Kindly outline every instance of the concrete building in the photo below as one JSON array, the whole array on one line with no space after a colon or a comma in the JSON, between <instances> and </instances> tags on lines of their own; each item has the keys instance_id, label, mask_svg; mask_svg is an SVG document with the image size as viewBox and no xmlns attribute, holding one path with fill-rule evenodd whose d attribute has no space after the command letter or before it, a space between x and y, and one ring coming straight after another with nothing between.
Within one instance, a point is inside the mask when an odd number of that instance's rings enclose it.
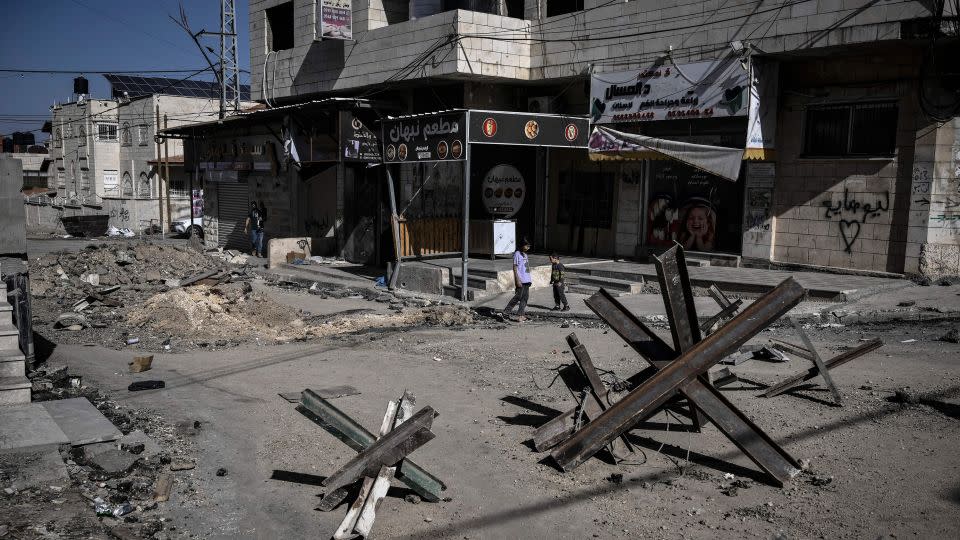
<instances>
[{"instance_id":1,"label":"concrete building","mask_svg":"<svg viewBox=\"0 0 960 540\"><path fill-rule=\"evenodd\" d=\"M614 2L604 0L410 3L385 0L353 0L352 40L322 39L315 0L254 0L249 3L252 96L277 106L330 95L373 98L404 114L458 108L592 115L595 124L669 140L744 149L744 163L734 184L685 164L636 155L632 161L590 161L584 151L532 149L476 154L470 186L475 190L487 171L507 162L530 178L526 199L533 206L517 227L534 238L536 248L599 256L643 257L669 241L682 240L691 219L705 219L713 240L693 242L693 249L718 262L828 266L863 271L936 274L960 272L960 207L956 206L960 172L960 131L956 75L946 68L957 53L956 8L937 2L828 0L757 2L744 0L687 2L682 0ZM635 114L596 115L594 90L619 77L645 82L655 79L680 96L699 99L721 90L716 106L699 107L681 99L647 103L612 93L607 107L633 108ZM415 214L431 174L450 186L463 185L460 168L441 165L430 171L418 165L399 174L399 206ZM765 119L761 139L750 143L761 104ZM427 212L445 213L444 197L432 196ZM470 217L484 217L475 207Z\"/></svg>"},{"instance_id":2,"label":"concrete building","mask_svg":"<svg viewBox=\"0 0 960 540\"><path fill-rule=\"evenodd\" d=\"M56 190L56 196L50 201L27 201L44 207L28 213L28 227L32 230L55 230L62 215L108 214L110 225L138 232L151 229L169 231L171 221L189 217L194 198L189 190L190 172L183 169L183 147L180 141L171 139L160 145L154 137L160 129L209 121L217 118L219 103L213 83L152 78L136 78L107 75L112 85L112 99L96 99L83 96L70 102L53 105L50 132L50 188Z\"/></svg>"}]
</instances>

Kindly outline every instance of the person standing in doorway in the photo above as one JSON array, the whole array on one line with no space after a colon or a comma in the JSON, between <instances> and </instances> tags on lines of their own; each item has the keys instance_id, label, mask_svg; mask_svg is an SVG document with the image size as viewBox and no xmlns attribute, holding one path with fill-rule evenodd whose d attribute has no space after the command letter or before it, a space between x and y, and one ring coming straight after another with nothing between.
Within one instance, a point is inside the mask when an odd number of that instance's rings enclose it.
<instances>
[{"instance_id":1,"label":"person standing in doorway","mask_svg":"<svg viewBox=\"0 0 960 540\"><path fill-rule=\"evenodd\" d=\"M257 201L251 201L250 206L250 211L245 223L244 232L249 234L251 245L251 255L259 257L266 257L264 250L264 225L266 218L265 210L262 203L258 205Z\"/></svg>"},{"instance_id":2,"label":"person standing in doorway","mask_svg":"<svg viewBox=\"0 0 960 540\"><path fill-rule=\"evenodd\" d=\"M531 247L531 243L524 237L521 242L520 247L514 254L513 263L513 271L515 282L515 294L508 303L504 311L508 317L516 305L517 307L517 321L522 322L526 320L525 314L525 310L529 297L529 292L532 282L532 278L529 269L529 257L527 253Z\"/></svg>"}]
</instances>

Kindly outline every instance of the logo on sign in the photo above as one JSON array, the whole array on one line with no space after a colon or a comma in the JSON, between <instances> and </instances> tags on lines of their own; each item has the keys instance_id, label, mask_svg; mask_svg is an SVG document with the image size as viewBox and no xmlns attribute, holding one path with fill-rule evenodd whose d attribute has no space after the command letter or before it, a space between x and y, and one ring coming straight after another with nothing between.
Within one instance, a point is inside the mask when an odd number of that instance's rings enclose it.
<instances>
[{"instance_id":1,"label":"logo on sign","mask_svg":"<svg viewBox=\"0 0 960 540\"><path fill-rule=\"evenodd\" d=\"M362 122L357 118L355 116L351 122L351 125L354 130L360 130L363 126Z\"/></svg>"},{"instance_id":2,"label":"logo on sign","mask_svg":"<svg viewBox=\"0 0 960 540\"><path fill-rule=\"evenodd\" d=\"M497 133L497 123L495 119L492 118L488 118L483 121L482 128L483 133L486 137L491 138Z\"/></svg>"},{"instance_id":3,"label":"logo on sign","mask_svg":"<svg viewBox=\"0 0 960 540\"><path fill-rule=\"evenodd\" d=\"M448 146L445 141L441 141L437 147L437 154L440 159L446 159L448 152Z\"/></svg>"},{"instance_id":4,"label":"logo on sign","mask_svg":"<svg viewBox=\"0 0 960 540\"><path fill-rule=\"evenodd\" d=\"M579 131L576 125L571 123L566 126L564 132L565 139L571 142L575 141L578 137Z\"/></svg>"},{"instance_id":5,"label":"logo on sign","mask_svg":"<svg viewBox=\"0 0 960 540\"><path fill-rule=\"evenodd\" d=\"M396 148L392 145L388 145L386 149L386 154L387 160L391 161L395 159L396 155Z\"/></svg>"},{"instance_id":6,"label":"logo on sign","mask_svg":"<svg viewBox=\"0 0 960 540\"><path fill-rule=\"evenodd\" d=\"M525 123L524 130L524 134L527 138L531 140L537 137L539 133L540 127L538 123L533 120L531 120Z\"/></svg>"},{"instance_id":7,"label":"logo on sign","mask_svg":"<svg viewBox=\"0 0 960 540\"><path fill-rule=\"evenodd\" d=\"M454 140L451 146L451 154L454 159L459 159L463 152L463 143L459 140Z\"/></svg>"}]
</instances>

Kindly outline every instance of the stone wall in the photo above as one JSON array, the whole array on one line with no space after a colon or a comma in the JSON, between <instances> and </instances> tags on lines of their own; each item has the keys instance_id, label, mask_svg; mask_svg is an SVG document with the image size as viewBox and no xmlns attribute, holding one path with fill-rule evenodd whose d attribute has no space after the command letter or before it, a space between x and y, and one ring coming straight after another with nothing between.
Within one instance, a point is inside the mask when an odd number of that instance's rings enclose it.
<instances>
[{"instance_id":1,"label":"stone wall","mask_svg":"<svg viewBox=\"0 0 960 540\"><path fill-rule=\"evenodd\" d=\"M904 271L915 137L922 124L915 97L918 56L906 49L899 53L834 59L827 58L781 65L781 105L778 115L776 182L773 200L773 259L777 261L899 273ZM894 99L898 106L896 152L894 157L809 159L803 155L804 111L808 105Z\"/></svg>"},{"instance_id":2,"label":"stone wall","mask_svg":"<svg viewBox=\"0 0 960 540\"><path fill-rule=\"evenodd\" d=\"M908 272L932 276L951 275L960 275L960 119L954 119L934 129L927 129L917 134L916 154L912 175L910 226L907 239L906 268Z\"/></svg>"},{"instance_id":3,"label":"stone wall","mask_svg":"<svg viewBox=\"0 0 960 540\"><path fill-rule=\"evenodd\" d=\"M42 206L25 204L26 226L28 235L46 234L63 231L60 222L60 218L81 215L110 215L109 225L120 229L127 228L137 233L146 229L150 222L158 223L161 203L156 199L139 199L105 198L102 201L102 208L83 206L79 208L57 208L48 205ZM174 219L190 218L190 202L189 198L171 197L170 212ZM166 215L166 202L163 201L164 211Z\"/></svg>"}]
</instances>

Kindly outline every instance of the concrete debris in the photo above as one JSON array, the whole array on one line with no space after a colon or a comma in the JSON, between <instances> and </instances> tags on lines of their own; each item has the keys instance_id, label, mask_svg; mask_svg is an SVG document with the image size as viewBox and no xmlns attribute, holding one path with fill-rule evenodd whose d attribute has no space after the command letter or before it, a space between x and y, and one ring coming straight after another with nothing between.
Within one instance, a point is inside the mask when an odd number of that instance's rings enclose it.
<instances>
[{"instance_id":1,"label":"concrete debris","mask_svg":"<svg viewBox=\"0 0 960 540\"><path fill-rule=\"evenodd\" d=\"M227 470L228 469L220 467L216 472L216 476L221 477L223 477L227 475Z\"/></svg>"},{"instance_id":2,"label":"concrete debris","mask_svg":"<svg viewBox=\"0 0 960 540\"><path fill-rule=\"evenodd\" d=\"M960 343L960 328L954 328L949 331L937 340L950 343Z\"/></svg>"},{"instance_id":3,"label":"concrete debris","mask_svg":"<svg viewBox=\"0 0 960 540\"><path fill-rule=\"evenodd\" d=\"M140 457L121 450L111 449L97 454L90 461L90 463L108 475L122 475L128 473L132 468L140 459Z\"/></svg>"},{"instance_id":4,"label":"concrete debris","mask_svg":"<svg viewBox=\"0 0 960 540\"><path fill-rule=\"evenodd\" d=\"M142 356L134 357L133 361L129 363L131 373L138 373L150 370L152 366L153 354L148 356Z\"/></svg>"},{"instance_id":5,"label":"concrete debris","mask_svg":"<svg viewBox=\"0 0 960 540\"><path fill-rule=\"evenodd\" d=\"M170 463L169 469L174 472L178 471L191 470L195 468L195 464L193 461L183 460L175 460Z\"/></svg>"},{"instance_id":6,"label":"concrete debris","mask_svg":"<svg viewBox=\"0 0 960 540\"><path fill-rule=\"evenodd\" d=\"M74 331L82 330L91 326L90 322L83 314L68 312L58 316L54 327L67 330Z\"/></svg>"}]
</instances>

